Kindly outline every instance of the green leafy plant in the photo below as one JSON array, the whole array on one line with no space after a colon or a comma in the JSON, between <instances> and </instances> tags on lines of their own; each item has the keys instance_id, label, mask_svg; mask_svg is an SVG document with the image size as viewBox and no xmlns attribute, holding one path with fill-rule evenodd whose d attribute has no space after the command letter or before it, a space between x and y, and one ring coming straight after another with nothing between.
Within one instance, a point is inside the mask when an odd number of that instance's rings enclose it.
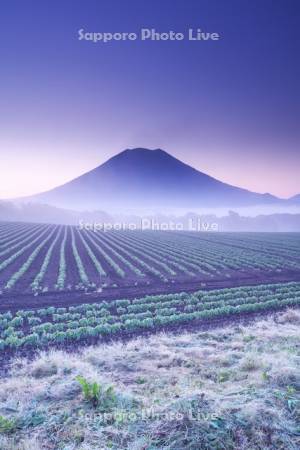
<instances>
[{"instance_id":1,"label":"green leafy plant","mask_svg":"<svg viewBox=\"0 0 300 450\"><path fill-rule=\"evenodd\" d=\"M116 395L115 395L113 386L105 387L100 384L96 382L90 382L81 376L77 376L76 379L79 383L82 389L82 393L84 397L84 399L90 403L95 407L101 407L101 409L105 410L111 407L115 403L116 399Z\"/></svg>"},{"instance_id":2,"label":"green leafy plant","mask_svg":"<svg viewBox=\"0 0 300 450\"><path fill-rule=\"evenodd\" d=\"M11 419L8 419L0 415L0 433L7 434L14 432L16 425L15 421Z\"/></svg>"}]
</instances>

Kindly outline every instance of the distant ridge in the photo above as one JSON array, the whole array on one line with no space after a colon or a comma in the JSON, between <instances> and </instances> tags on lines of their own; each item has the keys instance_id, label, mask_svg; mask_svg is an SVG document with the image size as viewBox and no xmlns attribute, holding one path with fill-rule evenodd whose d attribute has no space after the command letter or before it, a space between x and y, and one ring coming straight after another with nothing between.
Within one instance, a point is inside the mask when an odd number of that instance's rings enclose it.
<instances>
[{"instance_id":1,"label":"distant ridge","mask_svg":"<svg viewBox=\"0 0 300 450\"><path fill-rule=\"evenodd\" d=\"M217 223L219 231L234 232L238 231L251 232L300 232L300 214L290 214L286 213L270 214L261 214L255 217L248 216L246 217L232 211L227 214L220 216L210 214L206 215L202 214L200 215L193 212L185 212L181 215L167 214L151 214L143 217L158 223L167 223L171 222L179 224L186 230L189 230L189 219L193 220L194 225L199 221L209 223ZM103 211L84 212L62 209L41 204L25 203L21 205L16 205L12 202L0 201L0 222L20 222L43 223L78 225L81 221L89 223L100 223L113 224L115 223L136 224L137 228L141 225L141 217L137 215L118 215L108 214Z\"/></svg>"},{"instance_id":2,"label":"distant ridge","mask_svg":"<svg viewBox=\"0 0 300 450\"><path fill-rule=\"evenodd\" d=\"M285 201L271 195L256 193L221 182L214 178L193 168L160 149L151 150L143 148L125 150L111 158L102 165L63 185L51 190L23 199L59 207L78 210L117 209L124 210L128 208L190 208L213 207L225 207L229 208L282 203Z\"/></svg>"},{"instance_id":3,"label":"distant ridge","mask_svg":"<svg viewBox=\"0 0 300 450\"><path fill-rule=\"evenodd\" d=\"M289 202L293 204L297 204L300 205L300 194L296 195L288 199Z\"/></svg>"}]
</instances>

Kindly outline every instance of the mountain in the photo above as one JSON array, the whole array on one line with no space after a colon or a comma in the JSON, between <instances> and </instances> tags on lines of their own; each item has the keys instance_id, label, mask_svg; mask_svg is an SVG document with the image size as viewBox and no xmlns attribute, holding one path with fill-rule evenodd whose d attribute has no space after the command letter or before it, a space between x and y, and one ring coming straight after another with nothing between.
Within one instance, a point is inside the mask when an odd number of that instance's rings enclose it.
<instances>
[{"instance_id":1,"label":"mountain","mask_svg":"<svg viewBox=\"0 0 300 450\"><path fill-rule=\"evenodd\" d=\"M288 199L289 203L297 205L300 205L300 194L299 194L297 195L296 195Z\"/></svg>"},{"instance_id":2,"label":"mountain","mask_svg":"<svg viewBox=\"0 0 300 450\"><path fill-rule=\"evenodd\" d=\"M151 150L140 148L123 151L89 172L63 185L44 193L38 194L26 199L32 201L69 209L84 210L103 209L107 211L131 208L190 208L213 207L238 207L281 203L281 200L269 194L259 194L221 182L199 171L180 161L161 149Z\"/></svg>"}]
</instances>

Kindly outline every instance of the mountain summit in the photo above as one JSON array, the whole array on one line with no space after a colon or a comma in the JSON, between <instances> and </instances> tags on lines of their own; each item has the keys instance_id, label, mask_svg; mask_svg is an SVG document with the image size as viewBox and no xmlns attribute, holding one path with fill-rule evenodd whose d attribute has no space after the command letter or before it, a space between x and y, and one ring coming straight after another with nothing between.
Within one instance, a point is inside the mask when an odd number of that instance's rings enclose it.
<instances>
[{"instance_id":1,"label":"mountain summit","mask_svg":"<svg viewBox=\"0 0 300 450\"><path fill-rule=\"evenodd\" d=\"M65 184L49 191L30 197L31 201L47 204L70 209L85 210L89 209L116 210L124 211L128 208L140 209L153 208L157 209L170 208L234 207L250 206L275 203L281 201L270 194L258 194L219 181L193 168L177 159L161 149L151 150L143 148L126 149L110 159L100 166Z\"/></svg>"}]
</instances>

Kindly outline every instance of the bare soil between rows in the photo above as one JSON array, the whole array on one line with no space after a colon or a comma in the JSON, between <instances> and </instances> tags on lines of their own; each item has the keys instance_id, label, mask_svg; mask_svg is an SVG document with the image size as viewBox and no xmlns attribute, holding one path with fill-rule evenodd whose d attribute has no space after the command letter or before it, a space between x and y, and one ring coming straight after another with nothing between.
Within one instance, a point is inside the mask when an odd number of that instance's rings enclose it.
<instances>
[{"instance_id":1,"label":"bare soil between rows","mask_svg":"<svg viewBox=\"0 0 300 450\"><path fill-rule=\"evenodd\" d=\"M223 278L203 281L199 280L194 280L151 284L151 285L108 287L101 292L64 291L58 292L58 291L43 293L36 296L32 294L24 293L8 293L0 295L0 313L10 311L13 313L19 310L37 309L50 306L59 307L67 307L85 303L100 303L103 301L111 301L124 298L129 299L138 298L150 295L170 294L184 292L193 292L199 290L207 290L229 288L242 286L275 283L281 283L295 281L300 281L300 271L283 271L279 273L268 273L250 274L244 273L236 274L235 278Z\"/></svg>"}]
</instances>

